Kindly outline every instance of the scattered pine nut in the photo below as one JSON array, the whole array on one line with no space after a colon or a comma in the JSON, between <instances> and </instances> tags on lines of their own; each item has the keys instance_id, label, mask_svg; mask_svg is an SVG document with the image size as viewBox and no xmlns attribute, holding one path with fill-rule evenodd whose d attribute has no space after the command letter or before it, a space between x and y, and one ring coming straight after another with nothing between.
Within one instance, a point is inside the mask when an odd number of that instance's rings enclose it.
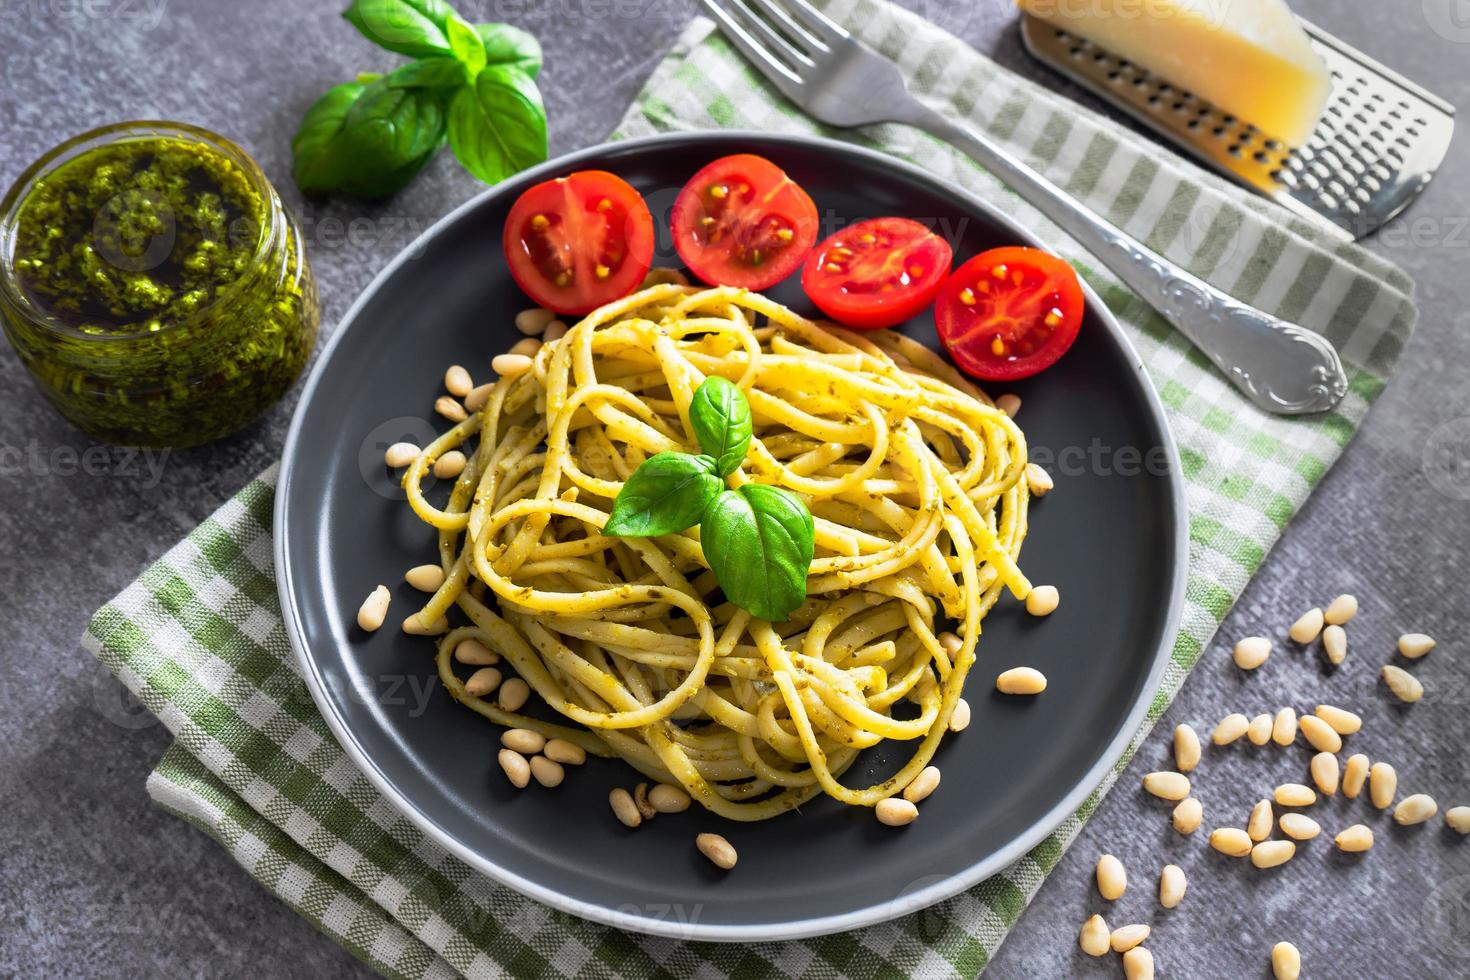
<instances>
[{"instance_id":1,"label":"scattered pine nut","mask_svg":"<svg viewBox=\"0 0 1470 980\"><path fill-rule=\"evenodd\" d=\"M500 659L499 655L488 648L478 640L471 638L466 638L456 645L454 652L454 659L461 664L479 666L497 664Z\"/></svg>"},{"instance_id":2,"label":"scattered pine nut","mask_svg":"<svg viewBox=\"0 0 1470 980\"><path fill-rule=\"evenodd\" d=\"M939 768L931 765L922 770L903 790L903 798L909 802L916 804L930 796L939 785L941 780L941 773Z\"/></svg>"},{"instance_id":3,"label":"scattered pine nut","mask_svg":"<svg viewBox=\"0 0 1470 980\"><path fill-rule=\"evenodd\" d=\"M1253 843L1246 831L1236 828L1218 828L1210 833L1209 842L1211 847L1223 854L1232 857L1244 857L1252 851Z\"/></svg>"},{"instance_id":4,"label":"scattered pine nut","mask_svg":"<svg viewBox=\"0 0 1470 980\"><path fill-rule=\"evenodd\" d=\"M1324 796L1334 796L1339 784L1339 764L1336 755L1329 752L1323 751L1314 756L1310 764L1310 774L1319 792Z\"/></svg>"},{"instance_id":5,"label":"scattered pine nut","mask_svg":"<svg viewBox=\"0 0 1470 980\"><path fill-rule=\"evenodd\" d=\"M533 336L542 334L550 322L557 316L553 311L538 307L534 307L520 311L514 318L516 329L523 334Z\"/></svg>"},{"instance_id":6,"label":"scattered pine nut","mask_svg":"<svg viewBox=\"0 0 1470 980\"><path fill-rule=\"evenodd\" d=\"M1321 608L1314 607L1301 615L1292 625L1289 630L1289 636L1294 642L1304 645L1309 644L1316 640L1323 628L1324 622L1324 614Z\"/></svg>"},{"instance_id":7,"label":"scattered pine nut","mask_svg":"<svg viewBox=\"0 0 1470 980\"><path fill-rule=\"evenodd\" d=\"M499 707L506 711L515 712L524 706L530 695L530 688L526 681L518 677L509 679L501 686L498 699Z\"/></svg>"},{"instance_id":8,"label":"scattered pine nut","mask_svg":"<svg viewBox=\"0 0 1470 980\"><path fill-rule=\"evenodd\" d=\"M529 760L529 764L532 775L539 784L547 788L554 788L560 785L565 777L565 770L559 763L538 754Z\"/></svg>"},{"instance_id":9,"label":"scattered pine nut","mask_svg":"<svg viewBox=\"0 0 1470 980\"><path fill-rule=\"evenodd\" d=\"M1102 898L1108 901L1114 901L1122 896L1126 889L1127 881L1126 872L1120 860L1111 854L1103 854L1098 861L1095 872L1098 891Z\"/></svg>"},{"instance_id":10,"label":"scattered pine nut","mask_svg":"<svg viewBox=\"0 0 1470 980\"><path fill-rule=\"evenodd\" d=\"M434 636L442 634L448 630L448 623L446 618L442 616L432 623L426 625L421 621L419 613L414 613L403 620L402 628L403 632L410 635L425 636Z\"/></svg>"},{"instance_id":11,"label":"scattered pine nut","mask_svg":"<svg viewBox=\"0 0 1470 980\"><path fill-rule=\"evenodd\" d=\"M1417 659L1429 653L1436 646L1436 641L1428 635L1421 633L1410 633L1400 636L1397 645L1398 651L1408 659Z\"/></svg>"},{"instance_id":12,"label":"scattered pine nut","mask_svg":"<svg viewBox=\"0 0 1470 980\"><path fill-rule=\"evenodd\" d=\"M1143 788L1153 796L1170 801L1181 801L1190 795L1190 779L1181 773L1169 771L1160 771L1147 774L1143 779Z\"/></svg>"},{"instance_id":13,"label":"scattered pine nut","mask_svg":"<svg viewBox=\"0 0 1470 980\"><path fill-rule=\"evenodd\" d=\"M1358 613L1359 603L1355 596L1348 594L1342 594L1333 599L1324 612L1324 621L1330 625L1343 625L1350 621Z\"/></svg>"},{"instance_id":14,"label":"scattered pine nut","mask_svg":"<svg viewBox=\"0 0 1470 980\"><path fill-rule=\"evenodd\" d=\"M1253 807L1247 823L1246 833L1253 842L1260 842L1266 840L1270 835L1274 819L1274 814L1270 799L1262 799Z\"/></svg>"},{"instance_id":15,"label":"scattered pine nut","mask_svg":"<svg viewBox=\"0 0 1470 980\"><path fill-rule=\"evenodd\" d=\"M474 672L465 683L465 694L476 697L483 697L492 692L500 685L502 676L500 671L493 667L484 667Z\"/></svg>"},{"instance_id":16,"label":"scattered pine nut","mask_svg":"<svg viewBox=\"0 0 1470 980\"><path fill-rule=\"evenodd\" d=\"M1392 693L1402 701L1406 703L1415 703L1422 698L1424 690L1420 681L1413 675L1396 666L1389 664L1383 666L1381 673L1384 681Z\"/></svg>"},{"instance_id":17,"label":"scattered pine nut","mask_svg":"<svg viewBox=\"0 0 1470 980\"><path fill-rule=\"evenodd\" d=\"M619 786L609 792L609 803L617 819L628 828L635 828L641 825L643 818L627 790Z\"/></svg>"},{"instance_id":18,"label":"scattered pine nut","mask_svg":"<svg viewBox=\"0 0 1470 980\"><path fill-rule=\"evenodd\" d=\"M967 728L971 720L971 710L967 701L963 698L959 698L952 713L949 724L950 731L957 733Z\"/></svg>"},{"instance_id":19,"label":"scattered pine nut","mask_svg":"<svg viewBox=\"0 0 1470 980\"><path fill-rule=\"evenodd\" d=\"M385 452L385 464L391 468L400 468L410 465L421 452L420 448L412 443L404 442L398 442L391 445Z\"/></svg>"},{"instance_id":20,"label":"scattered pine nut","mask_svg":"<svg viewBox=\"0 0 1470 980\"><path fill-rule=\"evenodd\" d=\"M1356 824L1340 832L1334 839L1335 845L1342 851L1351 853L1366 852L1373 846L1374 839L1372 830L1364 824Z\"/></svg>"},{"instance_id":21,"label":"scattered pine nut","mask_svg":"<svg viewBox=\"0 0 1470 980\"><path fill-rule=\"evenodd\" d=\"M466 468L467 460L464 453L458 450L451 450L435 460L432 469L433 475L439 479L449 479L458 477Z\"/></svg>"},{"instance_id":22,"label":"scattered pine nut","mask_svg":"<svg viewBox=\"0 0 1470 980\"><path fill-rule=\"evenodd\" d=\"M1123 954L1123 965L1125 980L1154 980L1155 974L1155 964L1151 951L1144 947L1137 946Z\"/></svg>"},{"instance_id":23,"label":"scattered pine nut","mask_svg":"<svg viewBox=\"0 0 1470 980\"><path fill-rule=\"evenodd\" d=\"M898 797L891 797L879 801L875 807L875 813L879 822L888 826L904 826L913 822L918 817L918 810L914 803Z\"/></svg>"},{"instance_id":24,"label":"scattered pine nut","mask_svg":"<svg viewBox=\"0 0 1470 980\"><path fill-rule=\"evenodd\" d=\"M640 781L635 787L633 794L634 803L644 820L653 820L657 815L658 811L648 799L648 784Z\"/></svg>"},{"instance_id":25,"label":"scattered pine nut","mask_svg":"<svg viewBox=\"0 0 1470 980\"><path fill-rule=\"evenodd\" d=\"M1276 744L1283 747L1289 746L1295 741L1298 728L1298 721L1295 709L1288 706L1280 709L1274 719L1272 737Z\"/></svg>"},{"instance_id":26,"label":"scattered pine nut","mask_svg":"<svg viewBox=\"0 0 1470 980\"><path fill-rule=\"evenodd\" d=\"M1463 835L1470 834L1470 806L1455 806L1446 811L1445 818L1446 825L1455 831Z\"/></svg>"},{"instance_id":27,"label":"scattered pine nut","mask_svg":"<svg viewBox=\"0 0 1470 980\"><path fill-rule=\"evenodd\" d=\"M1247 737L1251 744L1258 746L1264 746L1270 741L1273 728L1273 719L1269 713L1263 713L1251 719L1247 732Z\"/></svg>"},{"instance_id":28,"label":"scattered pine nut","mask_svg":"<svg viewBox=\"0 0 1470 980\"><path fill-rule=\"evenodd\" d=\"M1028 462L1025 468L1025 476L1029 492L1033 497L1043 497L1054 488L1054 480L1046 470L1037 464Z\"/></svg>"},{"instance_id":29,"label":"scattered pine nut","mask_svg":"<svg viewBox=\"0 0 1470 980\"><path fill-rule=\"evenodd\" d=\"M465 396L463 404L467 411L476 412L483 408L487 403L496 383L491 382L475 387Z\"/></svg>"},{"instance_id":30,"label":"scattered pine nut","mask_svg":"<svg viewBox=\"0 0 1470 980\"><path fill-rule=\"evenodd\" d=\"M995 407L1008 416L1014 418L1020 409L1022 402L1020 397L1012 393L1003 393L995 399Z\"/></svg>"},{"instance_id":31,"label":"scattered pine nut","mask_svg":"<svg viewBox=\"0 0 1470 980\"><path fill-rule=\"evenodd\" d=\"M1315 715L1303 715L1299 722L1300 729L1307 742L1315 749L1320 752L1336 753L1342 749L1342 738L1334 729L1323 720Z\"/></svg>"},{"instance_id":32,"label":"scattered pine nut","mask_svg":"<svg viewBox=\"0 0 1470 980\"><path fill-rule=\"evenodd\" d=\"M551 344L561 339L569 330L567 324L559 320L554 320L547 327L542 337L543 346Z\"/></svg>"},{"instance_id":33,"label":"scattered pine nut","mask_svg":"<svg viewBox=\"0 0 1470 980\"><path fill-rule=\"evenodd\" d=\"M1253 847L1250 855L1253 866L1260 869L1267 869L1279 866L1290 860L1296 852L1296 844L1289 840L1276 840L1259 842Z\"/></svg>"},{"instance_id":34,"label":"scattered pine nut","mask_svg":"<svg viewBox=\"0 0 1470 980\"><path fill-rule=\"evenodd\" d=\"M474 387L470 374L463 366L455 364L447 369L444 380L445 389L451 395L457 398L462 398L469 394Z\"/></svg>"},{"instance_id":35,"label":"scattered pine nut","mask_svg":"<svg viewBox=\"0 0 1470 980\"><path fill-rule=\"evenodd\" d=\"M586 751L580 746L564 739L552 738L547 741L543 749L544 755L549 759L563 765L583 765L586 760Z\"/></svg>"},{"instance_id":36,"label":"scattered pine nut","mask_svg":"<svg viewBox=\"0 0 1470 980\"><path fill-rule=\"evenodd\" d=\"M434 402L434 410L443 417L455 423L464 422L468 417L468 413L460 402L448 396L441 396Z\"/></svg>"},{"instance_id":37,"label":"scattered pine nut","mask_svg":"<svg viewBox=\"0 0 1470 980\"><path fill-rule=\"evenodd\" d=\"M1182 724L1176 727L1174 734L1174 752L1177 769L1183 773L1191 772L1197 767L1201 756L1201 749L1199 737L1193 728L1187 724Z\"/></svg>"},{"instance_id":38,"label":"scattered pine nut","mask_svg":"<svg viewBox=\"0 0 1470 980\"><path fill-rule=\"evenodd\" d=\"M691 799L688 793L681 788L667 784L657 784L648 792L648 801L658 813L676 813L686 811L691 804Z\"/></svg>"},{"instance_id":39,"label":"scattered pine nut","mask_svg":"<svg viewBox=\"0 0 1470 980\"><path fill-rule=\"evenodd\" d=\"M1380 810L1385 809L1393 803L1397 787L1397 774L1393 766L1379 761L1371 766L1369 776L1369 794L1372 804Z\"/></svg>"},{"instance_id":40,"label":"scattered pine nut","mask_svg":"<svg viewBox=\"0 0 1470 980\"><path fill-rule=\"evenodd\" d=\"M511 749L503 748L498 752L498 763L511 783L518 789L524 788L528 785L531 775L531 768L525 757Z\"/></svg>"},{"instance_id":41,"label":"scattered pine nut","mask_svg":"<svg viewBox=\"0 0 1470 980\"><path fill-rule=\"evenodd\" d=\"M1396 807L1393 814L1395 822L1403 826L1408 826L1420 824L1434 817L1438 811L1437 803L1426 794L1414 794L1403 799Z\"/></svg>"},{"instance_id":42,"label":"scattered pine nut","mask_svg":"<svg viewBox=\"0 0 1470 980\"><path fill-rule=\"evenodd\" d=\"M957 655L962 648L963 642L957 635L951 632L943 632L938 635L937 639L942 649L951 657Z\"/></svg>"},{"instance_id":43,"label":"scattered pine nut","mask_svg":"<svg viewBox=\"0 0 1470 980\"><path fill-rule=\"evenodd\" d=\"M689 285L688 279L680 270L666 267L654 267L649 270L642 282L640 288L648 288L655 285L674 284L685 286Z\"/></svg>"},{"instance_id":44,"label":"scattered pine nut","mask_svg":"<svg viewBox=\"0 0 1470 980\"><path fill-rule=\"evenodd\" d=\"M360 628L367 632L374 632L383 626L391 600L391 594L385 585L379 584L362 603L357 614L357 622Z\"/></svg>"},{"instance_id":45,"label":"scattered pine nut","mask_svg":"<svg viewBox=\"0 0 1470 980\"><path fill-rule=\"evenodd\" d=\"M1298 783L1286 783L1278 786L1274 792L1275 802L1283 806L1296 807L1311 806L1317 802L1317 794L1312 788Z\"/></svg>"},{"instance_id":46,"label":"scattered pine nut","mask_svg":"<svg viewBox=\"0 0 1470 980\"><path fill-rule=\"evenodd\" d=\"M1025 600L1027 612L1033 616L1042 617L1050 615L1059 607L1059 590L1053 585L1041 585L1033 588Z\"/></svg>"},{"instance_id":47,"label":"scattered pine nut","mask_svg":"<svg viewBox=\"0 0 1470 980\"><path fill-rule=\"evenodd\" d=\"M709 833L701 833L696 838L696 845L699 851L718 867L725 871L734 867L738 858L737 853L731 844L721 835Z\"/></svg>"},{"instance_id":48,"label":"scattered pine nut","mask_svg":"<svg viewBox=\"0 0 1470 980\"><path fill-rule=\"evenodd\" d=\"M546 744L546 738L538 732L529 729L519 728L511 728L502 733L501 741L504 746L528 756L537 754L542 751Z\"/></svg>"},{"instance_id":49,"label":"scattered pine nut","mask_svg":"<svg viewBox=\"0 0 1470 980\"><path fill-rule=\"evenodd\" d=\"M1361 729L1362 723L1361 716L1332 705L1318 704L1314 713L1340 735L1349 735L1357 733Z\"/></svg>"},{"instance_id":50,"label":"scattered pine nut","mask_svg":"<svg viewBox=\"0 0 1470 980\"><path fill-rule=\"evenodd\" d=\"M508 353L515 355L523 355L529 358L534 358L543 345L541 340L532 337L528 337L514 343Z\"/></svg>"},{"instance_id":51,"label":"scattered pine nut","mask_svg":"<svg viewBox=\"0 0 1470 980\"><path fill-rule=\"evenodd\" d=\"M1283 941L1275 944L1271 954L1271 958L1274 980L1299 980L1301 964L1301 957L1297 948L1292 943Z\"/></svg>"},{"instance_id":52,"label":"scattered pine nut","mask_svg":"<svg viewBox=\"0 0 1470 980\"><path fill-rule=\"evenodd\" d=\"M1111 934L1104 919L1100 915L1094 914L1083 923L1079 933L1079 945L1083 952L1090 956L1097 957L1103 956L1110 950Z\"/></svg>"},{"instance_id":53,"label":"scattered pine nut","mask_svg":"<svg viewBox=\"0 0 1470 980\"><path fill-rule=\"evenodd\" d=\"M1236 666L1244 670L1254 670L1266 662L1272 651L1271 643L1268 638L1257 636L1243 638L1237 642L1233 649L1233 659Z\"/></svg>"},{"instance_id":54,"label":"scattered pine nut","mask_svg":"<svg viewBox=\"0 0 1470 980\"><path fill-rule=\"evenodd\" d=\"M1139 945L1148 938L1151 928L1146 924L1131 924L1114 929L1110 935L1110 945L1113 951L1123 953Z\"/></svg>"},{"instance_id":55,"label":"scattered pine nut","mask_svg":"<svg viewBox=\"0 0 1470 980\"><path fill-rule=\"evenodd\" d=\"M1185 894L1187 887L1187 881L1184 871L1179 866L1171 864L1163 868L1160 876L1159 897L1160 905L1166 909L1174 909L1179 905Z\"/></svg>"},{"instance_id":56,"label":"scattered pine nut","mask_svg":"<svg viewBox=\"0 0 1470 980\"><path fill-rule=\"evenodd\" d=\"M1283 833L1294 840L1303 841L1310 840L1320 835L1321 827L1317 822L1303 813L1284 813L1280 818L1279 824Z\"/></svg>"},{"instance_id":57,"label":"scattered pine nut","mask_svg":"<svg viewBox=\"0 0 1470 980\"><path fill-rule=\"evenodd\" d=\"M410 569L405 573L404 580L412 587L423 592L432 593L438 590L445 580L445 573L439 565L425 564Z\"/></svg>"},{"instance_id":58,"label":"scattered pine nut","mask_svg":"<svg viewBox=\"0 0 1470 980\"><path fill-rule=\"evenodd\" d=\"M1172 818L1172 825L1177 832L1184 835L1190 835L1198 829L1202 820L1202 803L1196 798L1191 797L1180 802L1173 811Z\"/></svg>"},{"instance_id":59,"label":"scattered pine nut","mask_svg":"<svg viewBox=\"0 0 1470 980\"><path fill-rule=\"evenodd\" d=\"M1340 665L1344 661L1347 654L1347 635L1342 626L1333 624L1326 627L1322 634L1323 649L1328 661L1334 665Z\"/></svg>"},{"instance_id":60,"label":"scattered pine nut","mask_svg":"<svg viewBox=\"0 0 1470 980\"><path fill-rule=\"evenodd\" d=\"M1341 783L1342 794L1349 799L1356 799L1362 790L1369 773L1369 758L1360 752L1348 758L1344 771Z\"/></svg>"},{"instance_id":61,"label":"scattered pine nut","mask_svg":"<svg viewBox=\"0 0 1470 980\"><path fill-rule=\"evenodd\" d=\"M498 375L504 378L513 378L528 372L532 366L532 358L523 354L508 353L495 356L491 363L492 370Z\"/></svg>"},{"instance_id":62,"label":"scattered pine nut","mask_svg":"<svg viewBox=\"0 0 1470 980\"><path fill-rule=\"evenodd\" d=\"M1244 714L1232 713L1224 718L1215 728L1212 734L1212 742L1218 746L1227 745L1237 740L1247 732L1249 725L1249 721Z\"/></svg>"}]
</instances>

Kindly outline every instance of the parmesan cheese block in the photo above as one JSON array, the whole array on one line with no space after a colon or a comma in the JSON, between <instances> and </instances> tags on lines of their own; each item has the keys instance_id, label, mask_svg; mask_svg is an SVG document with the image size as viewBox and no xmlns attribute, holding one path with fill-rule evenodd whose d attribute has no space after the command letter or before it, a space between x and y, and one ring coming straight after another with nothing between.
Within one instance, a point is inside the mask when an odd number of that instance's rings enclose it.
<instances>
[{"instance_id":1,"label":"parmesan cheese block","mask_svg":"<svg viewBox=\"0 0 1470 980\"><path fill-rule=\"evenodd\" d=\"M1018 5L1034 16L1095 43L1145 69L1179 89L1183 89L1292 146L1302 146L1313 131L1332 89L1328 70L1283 0L1017 0Z\"/></svg>"}]
</instances>

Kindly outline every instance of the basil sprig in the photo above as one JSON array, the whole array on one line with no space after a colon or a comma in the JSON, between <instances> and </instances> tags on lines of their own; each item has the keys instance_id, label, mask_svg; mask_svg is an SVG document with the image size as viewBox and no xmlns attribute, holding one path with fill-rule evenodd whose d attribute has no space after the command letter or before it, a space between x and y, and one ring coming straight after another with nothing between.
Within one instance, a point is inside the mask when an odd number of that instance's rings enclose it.
<instances>
[{"instance_id":1,"label":"basil sprig","mask_svg":"<svg viewBox=\"0 0 1470 980\"><path fill-rule=\"evenodd\" d=\"M647 459L629 478L615 500L603 533L613 536L653 536L681 531L699 524L702 551L727 599L761 619L784 622L805 600L807 576L814 553L814 520L802 498L780 487L750 483L734 490L723 480L740 467L748 450L753 430L750 404L741 389L718 375L700 384L690 405L690 420L703 455L665 451Z\"/></svg>"},{"instance_id":2,"label":"basil sprig","mask_svg":"<svg viewBox=\"0 0 1470 980\"><path fill-rule=\"evenodd\" d=\"M448 142L459 161L478 179L492 184L547 158L547 131L544 105L534 80L543 61L540 45L531 34L507 24L470 24L444 0L355 0L343 16L367 38L384 49L417 59L385 75L361 75L356 81L334 87L309 108L292 142L293 172L299 187L306 193L346 192L366 197L385 197L404 187Z\"/></svg>"}]
</instances>

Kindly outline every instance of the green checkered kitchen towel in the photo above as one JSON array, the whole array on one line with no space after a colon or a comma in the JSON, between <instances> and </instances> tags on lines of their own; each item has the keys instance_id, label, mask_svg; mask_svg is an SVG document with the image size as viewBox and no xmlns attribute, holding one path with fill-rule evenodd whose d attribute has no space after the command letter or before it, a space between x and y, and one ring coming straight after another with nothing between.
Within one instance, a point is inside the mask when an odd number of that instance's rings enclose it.
<instances>
[{"instance_id":1,"label":"green checkered kitchen towel","mask_svg":"<svg viewBox=\"0 0 1470 980\"><path fill-rule=\"evenodd\" d=\"M295 672L275 597L270 544L274 472L267 472L239 494L94 617L83 642L170 727L177 739L147 782L154 799L217 839L256 879L373 968L390 976L872 977L973 976L980 971L1126 762L1053 835L1001 874L918 916L814 941L735 945L683 943L618 932L547 909L483 878L435 845L384 801L336 745ZM901 66L919 95L981 127L1130 232L1243 299L1329 335L1350 367L1351 390L1336 412L1310 419L1271 418L1254 410L1169 327L1034 211L963 156L919 132L895 126L826 134L878 146L995 202L1077 263L1124 325L1167 407L1187 478L1191 542L1187 606L1171 662L1135 747L1175 694L1202 649L1273 543L1353 434L1384 383L1413 325L1412 284L1401 271L1207 175L1127 131L1002 70L950 35L880 0L830 0L828 11ZM690 25L622 122L618 135L723 127L813 133L817 128L770 89L701 19Z\"/></svg>"}]
</instances>

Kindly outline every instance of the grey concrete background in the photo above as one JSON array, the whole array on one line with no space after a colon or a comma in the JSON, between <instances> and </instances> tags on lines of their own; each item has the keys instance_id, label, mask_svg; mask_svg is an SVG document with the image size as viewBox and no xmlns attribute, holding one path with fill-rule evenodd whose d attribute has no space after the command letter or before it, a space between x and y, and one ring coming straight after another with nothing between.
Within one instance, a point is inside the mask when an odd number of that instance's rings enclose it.
<instances>
[{"instance_id":1,"label":"grey concrete background","mask_svg":"<svg viewBox=\"0 0 1470 980\"><path fill-rule=\"evenodd\" d=\"M0 975L359 976L365 969L261 889L208 838L151 807L142 784L169 739L75 644L89 614L279 454L295 393L247 432L212 446L148 461L101 449L78 461L94 444L65 425L45 406L8 348L0 357L0 821ZM1425 454L1470 447L1470 228L1469 136L1463 123L1445 169L1413 211L1372 244L1418 278L1422 321L1396 375L1362 432L1262 569L1160 728L1189 720L1205 731L1223 714L1326 699L1363 710L1367 724L1354 746L1397 764L1404 791L1428 791L1445 805L1469 802L1466 652L1470 471L1425 478ZM312 261L322 284L324 335L375 272L419 230L478 189L446 153L402 195L382 205L303 203L290 181L288 140L304 108L326 87L386 62L335 15L342 4L274 0L15 0L0 5L0 177L6 182L53 143L93 125L147 115L195 122L233 137L253 153L307 223ZM1161 977L1267 977L1270 945L1289 938L1303 950L1307 978L1470 977L1470 845L1439 825L1400 829L1360 801L1320 807L1328 833L1362 819L1379 831L1372 854L1350 860L1319 839L1283 869L1259 873L1172 834L1165 809L1136 789L1142 773L1166 764L1167 738L1154 736L1026 912L987 974L1003 978L1120 975L1116 958L1091 962L1075 950L1077 925L1101 905L1089 881L1096 856L1108 850L1124 859L1133 883L1109 923L1150 922ZM474 20L509 20L535 31L547 49L543 84L557 153L601 140L693 10L692 0L465 0L460 8ZM1366 5L1297 0L1298 11L1462 106L1470 105L1470 27L1455 0ZM1329 678L1304 654L1279 651L1259 676L1242 679L1227 660L1231 638L1263 630L1278 636L1301 609L1348 589L1363 599L1347 668ZM1305 750L1215 752L1197 780L1210 824L1239 823L1266 786L1305 776ZM1060 88L1067 87L1026 60L1004 0L909 0L917 8L1011 68ZM1394 705L1374 679L1397 634L1411 628L1438 634L1442 646L1417 668L1430 694L1411 710ZM1181 862L1190 876L1190 893L1179 910L1161 913L1152 896L1165 861Z\"/></svg>"}]
</instances>

